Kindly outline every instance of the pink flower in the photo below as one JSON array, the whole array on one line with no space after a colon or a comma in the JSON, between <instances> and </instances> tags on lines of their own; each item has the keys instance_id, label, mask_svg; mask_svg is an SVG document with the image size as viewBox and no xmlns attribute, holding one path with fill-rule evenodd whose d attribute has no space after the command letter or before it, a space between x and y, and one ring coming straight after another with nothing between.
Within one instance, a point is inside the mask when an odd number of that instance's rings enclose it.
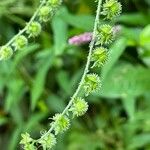
<instances>
[{"instance_id":1,"label":"pink flower","mask_svg":"<svg viewBox=\"0 0 150 150\"><path fill-rule=\"evenodd\" d=\"M91 32L87 32L79 35L75 35L77 36L72 37L68 40L69 44L74 45L79 45L90 42L92 38L92 33Z\"/></svg>"},{"instance_id":2,"label":"pink flower","mask_svg":"<svg viewBox=\"0 0 150 150\"><path fill-rule=\"evenodd\" d=\"M71 37L68 41L69 44L74 45L81 45L87 43L89 43L92 39L92 32L85 32L85 33ZM119 25L117 25L113 27L113 31L114 35L115 35L120 32L121 28L121 26Z\"/></svg>"}]
</instances>

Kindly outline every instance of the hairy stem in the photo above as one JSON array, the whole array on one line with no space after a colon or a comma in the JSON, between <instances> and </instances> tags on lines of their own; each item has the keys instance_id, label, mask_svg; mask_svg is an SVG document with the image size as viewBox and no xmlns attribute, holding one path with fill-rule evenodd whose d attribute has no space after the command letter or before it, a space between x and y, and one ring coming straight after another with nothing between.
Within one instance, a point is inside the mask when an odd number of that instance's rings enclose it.
<instances>
[{"instance_id":1,"label":"hairy stem","mask_svg":"<svg viewBox=\"0 0 150 150\"><path fill-rule=\"evenodd\" d=\"M89 53L87 58L87 62L85 68L80 82L78 87L75 92L71 98L71 99L68 104L64 110L61 115L65 115L73 103L75 98L77 97L79 93L84 82L84 80L89 70L91 58L92 51L94 47L96 34L97 30L97 28L99 21L100 14L101 8L102 0L99 0L98 3L96 14L96 16L94 24L93 34L92 39L89 46ZM51 126L51 127L39 140L43 139L46 135L53 131L54 127L54 125Z\"/></svg>"}]
</instances>

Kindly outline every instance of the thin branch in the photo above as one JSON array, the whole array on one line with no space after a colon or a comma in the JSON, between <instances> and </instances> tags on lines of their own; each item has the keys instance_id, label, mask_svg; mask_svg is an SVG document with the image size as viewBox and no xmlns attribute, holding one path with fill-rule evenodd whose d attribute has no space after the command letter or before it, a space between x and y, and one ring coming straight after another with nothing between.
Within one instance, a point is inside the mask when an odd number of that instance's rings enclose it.
<instances>
[{"instance_id":1,"label":"thin branch","mask_svg":"<svg viewBox=\"0 0 150 150\"><path fill-rule=\"evenodd\" d=\"M19 33L15 35L5 46L7 47L8 46L15 41L16 37L17 37L24 33L31 23L34 21L38 14L41 8L46 2L46 0L43 0L36 11L35 12L31 19L30 20L24 28L18 32Z\"/></svg>"},{"instance_id":2,"label":"thin branch","mask_svg":"<svg viewBox=\"0 0 150 150\"><path fill-rule=\"evenodd\" d=\"M68 104L64 110L61 115L63 115L61 116L65 115L73 103L75 99L79 93L81 89L84 82L84 80L89 70L91 58L92 51L94 47L96 34L97 30L97 28L99 21L100 14L101 8L102 0L99 0L97 9L96 14L96 16L94 24L93 34L91 42L89 46L89 53L87 58L87 62L85 68L80 82L78 87L75 92L71 98L71 99ZM54 127L54 125L52 125L50 129L39 139L37 140L41 140L42 139L47 135L53 131Z\"/></svg>"}]
</instances>

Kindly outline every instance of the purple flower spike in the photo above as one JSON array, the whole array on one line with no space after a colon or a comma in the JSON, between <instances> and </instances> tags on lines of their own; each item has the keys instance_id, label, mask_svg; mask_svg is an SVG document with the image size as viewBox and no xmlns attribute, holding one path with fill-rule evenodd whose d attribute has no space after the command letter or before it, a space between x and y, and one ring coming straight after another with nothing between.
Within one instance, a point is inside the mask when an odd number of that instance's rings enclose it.
<instances>
[{"instance_id":1,"label":"purple flower spike","mask_svg":"<svg viewBox=\"0 0 150 150\"><path fill-rule=\"evenodd\" d=\"M75 35L77 36L72 37L68 40L69 44L74 45L79 45L90 42L92 38L92 33L91 32L87 32L79 35Z\"/></svg>"}]
</instances>

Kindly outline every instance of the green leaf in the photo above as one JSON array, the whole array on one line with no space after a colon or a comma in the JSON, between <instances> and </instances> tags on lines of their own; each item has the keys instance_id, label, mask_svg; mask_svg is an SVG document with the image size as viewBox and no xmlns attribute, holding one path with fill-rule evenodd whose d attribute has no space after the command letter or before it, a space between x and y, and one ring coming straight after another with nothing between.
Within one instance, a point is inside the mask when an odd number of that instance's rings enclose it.
<instances>
[{"instance_id":1,"label":"green leaf","mask_svg":"<svg viewBox=\"0 0 150 150\"><path fill-rule=\"evenodd\" d=\"M117 19L118 21L126 24L138 26L139 25L145 26L145 25L149 24L150 20L150 13L146 15L145 15L141 13L132 13L128 14L124 14L122 15Z\"/></svg>"},{"instance_id":2,"label":"green leaf","mask_svg":"<svg viewBox=\"0 0 150 150\"><path fill-rule=\"evenodd\" d=\"M63 52L66 46L67 42L67 33L68 35L67 30L67 26L66 22L59 17L57 16L55 16L52 21L52 27L54 35L54 44L55 54L57 55L61 55Z\"/></svg>"},{"instance_id":3,"label":"green leaf","mask_svg":"<svg viewBox=\"0 0 150 150\"><path fill-rule=\"evenodd\" d=\"M122 102L124 107L126 111L128 116L129 116L130 121L133 121L135 119L135 115L136 103L136 98L135 100L134 96L130 95L126 95L128 96L123 97Z\"/></svg>"},{"instance_id":4,"label":"green leaf","mask_svg":"<svg viewBox=\"0 0 150 150\"><path fill-rule=\"evenodd\" d=\"M73 15L69 13L66 9L67 8L62 8L61 12L63 13L59 14L62 19L68 23L68 24L73 26L74 27L85 30L86 31L92 31L94 19L94 17L90 15Z\"/></svg>"},{"instance_id":5,"label":"green leaf","mask_svg":"<svg viewBox=\"0 0 150 150\"><path fill-rule=\"evenodd\" d=\"M142 31L140 35L140 42L141 46L147 47L147 51L148 49L150 52L150 25L149 25L145 27Z\"/></svg>"},{"instance_id":6,"label":"green leaf","mask_svg":"<svg viewBox=\"0 0 150 150\"><path fill-rule=\"evenodd\" d=\"M20 125L16 127L11 135L11 140L9 142L8 146L8 150L12 150L17 149L17 146L19 142L20 136L22 129L21 123Z\"/></svg>"},{"instance_id":7,"label":"green leaf","mask_svg":"<svg viewBox=\"0 0 150 150\"><path fill-rule=\"evenodd\" d=\"M69 75L68 73L64 71L60 71L57 76L57 81L59 85L64 92L69 95L72 91L71 88L70 82Z\"/></svg>"},{"instance_id":8,"label":"green leaf","mask_svg":"<svg viewBox=\"0 0 150 150\"><path fill-rule=\"evenodd\" d=\"M132 150L136 149L141 148L146 145L149 145L150 143L150 134L146 133L148 134L141 134L136 136L132 139L131 139L129 144L128 145L127 149L132 149L130 150L134 149Z\"/></svg>"},{"instance_id":9,"label":"green leaf","mask_svg":"<svg viewBox=\"0 0 150 150\"><path fill-rule=\"evenodd\" d=\"M140 36L141 30L141 28L125 27L123 26L121 29L121 36L126 38L127 40L128 47L129 46L138 46Z\"/></svg>"},{"instance_id":10,"label":"green leaf","mask_svg":"<svg viewBox=\"0 0 150 150\"><path fill-rule=\"evenodd\" d=\"M36 113L32 114L28 120L28 122L27 120L25 125L24 123L24 131L31 132L32 132L33 129L36 125L36 130L38 130L37 125L39 125L40 121L45 118L47 114L42 112L38 112L40 113Z\"/></svg>"},{"instance_id":11,"label":"green leaf","mask_svg":"<svg viewBox=\"0 0 150 150\"><path fill-rule=\"evenodd\" d=\"M70 150L89 150L104 149L103 144L101 140L99 140L100 136L99 138L98 134L93 134L86 132L84 133L81 129L81 132L77 131L71 132L69 135L69 141L70 141L67 149Z\"/></svg>"},{"instance_id":12,"label":"green leaf","mask_svg":"<svg viewBox=\"0 0 150 150\"><path fill-rule=\"evenodd\" d=\"M149 67L150 65L150 25L149 25L145 27L142 31L140 35L140 39L139 44L140 42L140 47L138 51L139 54L144 63L148 65Z\"/></svg>"},{"instance_id":13,"label":"green leaf","mask_svg":"<svg viewBox=\"0 0 150 150\"><path fill-rule=\"evenodd\" d=\"M49 108L53 111L56 112L62 112L64 109L66 105L65 106L65 102L63 98L53 94L52 94L48 97L47 101L48 107Z\"/></svg>"},{"instance_id":14,"label":"green leaf","mask_svg":"<svg viewBox=\"0 0 150 150\"><path fill-rule=\"evenodd\" d=\"M54 59L54 58L53 54L49 54L51 55L46 58L45 59L41 66L38 67L40 68L39 71L37 73L33 82L33 85L31 91L31 106L32 110L34 110L36 106L37 102L38 101L40 97L43 92L45 83L46 76L49 69L53 63Z\"/></svg>"},{"instance_id":15,"label":"green leaf","mask_svg":"<svg viewBox=\"0 0 150 150\"><path fill-rule=\"evenodd\" d=\"M25 57L39 48L39 44L32 44L34 45L30 45L24 48L15 54L15 59L14 57L12 69L14 70L15 68L18 64L19 63L23 60L24 56Z\"/></svg>"},{"instance_id":16,"label":"green leaf","mask_svg":"<svg viewBox=\"0 0 150 150\"><path fill-rule=\"evenodd\" d=\"M140 66L134 66L127 64L122 63L118 63L116 67L112 68L110 71L112 73L109 73L103 82L101 90L99 94L102 96L112 98L122 98L130 96L130 95L135 97L140 95L145 94L150 92L150 79L149 75L150 73L150 69L146 69Z\"/></svg>"},{"instance_id":17,"label":"green leaf","mask_svg":"<svg viewBox=\"0 0 150 150\"><path fill-rule=\"evenodd\" d=\"M22 80L14 78L13 78L10 80L9 81L7 85L8 87L8 93L5 100L5 111L8 112L14 109L15 106L18 105L18 104L22 97L25 89L24 88L24 84Z\"/></svg>"},{"instance_id":18,"label":"green leaf","mask_svg":"<svg viewBox=\"0 0 150 150\"><path fill-rule=\"evenodd\" d=\"M104 79L107 75L111 69L117 61L121 55L124 51L126 47L127 43L126 39L122 37L122 38L119 39L111 46L109 54L109 58L108 60L102 69L102 78Z\"/></svg>"}]
</instances>

